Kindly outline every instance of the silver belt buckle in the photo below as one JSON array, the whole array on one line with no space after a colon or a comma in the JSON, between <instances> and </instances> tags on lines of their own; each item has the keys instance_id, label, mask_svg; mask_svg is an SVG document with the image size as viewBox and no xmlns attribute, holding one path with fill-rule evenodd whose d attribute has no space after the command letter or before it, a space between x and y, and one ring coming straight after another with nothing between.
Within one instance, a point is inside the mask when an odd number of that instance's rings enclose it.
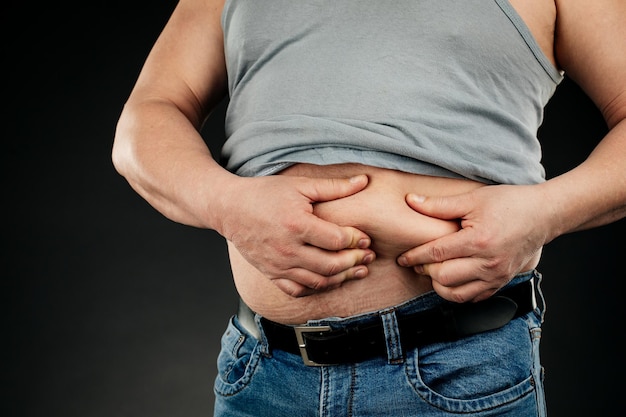
<instances>
[{"instance_id":1,"label":"silver belt buckle","mask_svg":"<svg viewBox=\"0 0 626 417\"><path fill-rule=\"evenodd\" d=\"M317 363L309 359L308 354L306 347L306 342L303 335L305 333L315 333L328 332L332 330L330 326L295 326L294 329L297 341L301 356L305 365L308 366L321 366L326 365Z\"/></svg>"},{"instance_id":2,"label":"silver belt buckle","mask_svg":"<svg viewBox=\"0 0 626 417\"><path fill-rule=\"evenodd\" d=\"M538 306L536 294L537 294L537 284L535 283L535 279L531 279L530 281L531 287L531 292L532 306L533 310L536 310Z\"/></svg>"}]
</instances>

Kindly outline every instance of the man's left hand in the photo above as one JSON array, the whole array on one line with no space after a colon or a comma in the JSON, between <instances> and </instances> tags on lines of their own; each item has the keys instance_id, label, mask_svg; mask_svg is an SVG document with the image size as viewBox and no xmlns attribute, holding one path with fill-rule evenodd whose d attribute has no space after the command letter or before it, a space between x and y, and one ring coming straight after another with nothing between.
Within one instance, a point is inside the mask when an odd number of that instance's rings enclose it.
<instances>
[{"instance_id":1,"label":"man's left hand","mask_svg":"<svg viewBox=\"0 0 626 417\"><path fill-rule=\"evenodd\" d=\"M456 302L478 301L488 298L507 283L518 273L535 266L532 261L537 261L542 247L546 242L549 235L548 215L544 212L547 208L542 205L541 193L536 186L495 185L483 187L461 195L442 197L424 197L411 194L407 195L406 202L414 210L424 215L446 220L457 219L461 227L459 231L434 240L405 252L397 258L400 266L413 267L416 273L431 276L434 289L443 298Z\"/></svg>"}]
</instances>

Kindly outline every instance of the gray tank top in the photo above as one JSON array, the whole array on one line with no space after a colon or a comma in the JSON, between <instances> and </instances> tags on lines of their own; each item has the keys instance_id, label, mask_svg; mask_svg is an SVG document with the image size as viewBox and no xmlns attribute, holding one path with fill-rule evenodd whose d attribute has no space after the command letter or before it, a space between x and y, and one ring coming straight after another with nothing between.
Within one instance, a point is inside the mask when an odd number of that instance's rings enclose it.
<instances>
[{"instance_id":1,"label":"gray tank top","mask_svg":"<svg viewBox=\"0 0 626 417\"><path fill-rule=\"evenodd\" d=\"M543 110L563 76L543 54L529 30L507 0L227 0L222 16L230 98L225 124L227 140L223 149L224 165L231 171L243 176L271 175L295 163L325 164L356 163L428 175L471 179L487 183L530 184L545 180L537 131L543 119Z\"/></svg>"}]
</instances>

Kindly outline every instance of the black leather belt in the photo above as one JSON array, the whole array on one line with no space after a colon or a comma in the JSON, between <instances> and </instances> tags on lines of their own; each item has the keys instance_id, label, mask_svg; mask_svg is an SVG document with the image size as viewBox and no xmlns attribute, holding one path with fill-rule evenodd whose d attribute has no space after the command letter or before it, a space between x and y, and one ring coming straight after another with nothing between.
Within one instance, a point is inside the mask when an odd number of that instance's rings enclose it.
<instances>
[{"instance_id":1,"label":"black leather belt","mask_svg":"<svg viewBox=\"0 0 626 417\"><path fill-rule=\"evenodd\" d=\"M502 290L490 298L479 302L462 304L447 302L435 308L407 315L398 314L397 318L402 346L405 350L436 342L453 341L471 335L500 328L513 319L528 313L535 308L535 302L533 280ZM330 326L286 326L261 317L261 323L270 349L277 349L301 355L305 364L313 366L360 362L378 356L387 356L387 351L385 335L381 320L346 328L334 329ZM255 314L242 302L238 313L240 322L249 326Z\"/></svg>"}]
</instances>

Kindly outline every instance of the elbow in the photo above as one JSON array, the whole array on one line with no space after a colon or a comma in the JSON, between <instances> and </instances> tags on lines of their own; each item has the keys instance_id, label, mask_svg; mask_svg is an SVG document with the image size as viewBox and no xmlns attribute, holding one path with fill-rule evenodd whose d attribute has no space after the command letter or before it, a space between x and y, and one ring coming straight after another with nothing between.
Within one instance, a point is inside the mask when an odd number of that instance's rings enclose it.
<instances>
[{"instance_id":1,"label":"elbow","mask_svg":"<svg viewBox=\"0 0 626 417\"><path fill-rule=\"evenodd\" d=\"M114 168L120 175L124 176L124 168L123 170L124 162L124 158L123 154L120 150L119 141L118 143L117 137L114 141L111 153L111 160Z\"/></svg>"},{"instance_id":2,"label":"elbow","mask_svg":"<svg viewBox=\"0 0 626 417\"><path fill-rule=\"evenodd\" d=\"M124 115L123 113L116 127L111 152L111 159L114 169L121 175L125 177L128 175L128 170L131 164L132 158L132 147L130 143L130 135L128 134L128 130L125 126L126 124Z\"/></svg>"}]
</instances>

